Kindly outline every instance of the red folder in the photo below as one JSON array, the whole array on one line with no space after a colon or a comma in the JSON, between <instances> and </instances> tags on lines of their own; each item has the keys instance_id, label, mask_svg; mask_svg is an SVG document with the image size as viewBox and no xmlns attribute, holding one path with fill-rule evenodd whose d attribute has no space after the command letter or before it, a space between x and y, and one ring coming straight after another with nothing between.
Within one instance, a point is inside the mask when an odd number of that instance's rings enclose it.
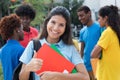
<instances>
[{"instance_id":1,"label":"red folder","mask_svg":"<svg viewBox=\"0 0 120 80\"><path fill-rule=\"evenodd\" d=\"M59 54L49 46L47 44L43 44L43 45L38 51L36 56L37 58L41 58L43 60L43 64L41 68L41 69L36 72L38 74L45 71L51 71L64 72L62 71L66 70L70 73L74 68L74 64L69 61Z\"/></svg>"}]
</instances>

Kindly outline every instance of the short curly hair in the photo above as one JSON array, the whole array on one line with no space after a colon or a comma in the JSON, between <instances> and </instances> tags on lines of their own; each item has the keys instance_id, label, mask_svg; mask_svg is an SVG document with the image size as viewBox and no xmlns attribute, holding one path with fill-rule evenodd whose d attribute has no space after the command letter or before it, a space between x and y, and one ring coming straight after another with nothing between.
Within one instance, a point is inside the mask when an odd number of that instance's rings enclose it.
<instances>
[{"instance_id":1,"label":"short curly hair","mask_svg":"<svg viewBox=\"0 0 120 80\"><path fill-rule=\"evenodd\" d=\"M16 14L21 17L27 16L28 17L32 20L35 18L36 14L35 10L33 8L30 4L24 3L23 4L16 8L15 11Z\"/></svg>"},{"instance_id":2,"label":"short curly hair","mask_svg":"<svg viewBox=\"0 0 120 80\"><path fill-rule=\"evenodd\" d=\"M2 37L4 40L8 40L14 33L14 31L16 28L20 28L21 26L21 21L19 17L15 14L11 14L11 15L3 17L0 22L0 33Z\"/></svg>"}]
</instances>

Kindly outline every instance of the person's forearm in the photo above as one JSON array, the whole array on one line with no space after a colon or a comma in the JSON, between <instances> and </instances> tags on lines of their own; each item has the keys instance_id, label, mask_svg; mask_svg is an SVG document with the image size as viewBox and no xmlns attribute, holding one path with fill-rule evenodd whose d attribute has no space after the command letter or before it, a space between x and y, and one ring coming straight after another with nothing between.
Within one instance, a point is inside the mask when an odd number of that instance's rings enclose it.
<instances>
[{"instance_id":1,"label":"person's forearm","mask_svg":"<svg viewBox=\"0 0 120 80\"><path fill-rule=\"evenodd\" d=\"M29 77L30 73L27 69L27 67L24 67L24 69L22 69L19 75L19 80L29 80Z\"/></svg>"},{"instance_id":2,"label":"person's forearm","mask_svg":"<svg viewBox=\"0 0 120 80\"><path fill-rule=\"evenodd\" d=\"M84 49L85 45L84 42L81 42L81 46L80 49L81 47L80 52L82 59L84 54Z\"/></svg>"},{"instance_id":3,"label":"person's forearm","mask_svg":"<svg viewBox=\"0 0 120 80\"><path fill-rule=\"evenodd\" d=\"M84 74L79 73L76 73L72 74L59 74L58 80L89 80L89 77L84 75Z\"/></svg>"},{"instance_id":4,"label":"person's forearm","mask_svg":"<svg viewBox=\"0 0 120 80\"><path fill-rule=\"evenodd\" d=\"M39 75L41 78L41 80L90 80L89 77L88 73L83 63L79 63L81 64L78 64L74 67L76 68L78 72L76 73L67 73L53 72L47 71L43 72L40 74Z\"/></svg>"},{"instance_id":5,"label":"person's forearm","mask_svg":"<svg viewBox=\"0 0 120 80\"><path fill-rule=\"evenodd\" d=\"M96 45L92 51L91 54L91 58L99 58L100 56L100 52L101 54L102 48L98 45Z\"/></svg>"},{"instance_id":6,"label":"person's forearm","mask_svg":"<svg viewBox=\"0 0 120 80\"><path fill-rule=\"evenodd\" d=\"M81 58L83 58L83 51L80 51Z\"/></svg>"}]
</instances>

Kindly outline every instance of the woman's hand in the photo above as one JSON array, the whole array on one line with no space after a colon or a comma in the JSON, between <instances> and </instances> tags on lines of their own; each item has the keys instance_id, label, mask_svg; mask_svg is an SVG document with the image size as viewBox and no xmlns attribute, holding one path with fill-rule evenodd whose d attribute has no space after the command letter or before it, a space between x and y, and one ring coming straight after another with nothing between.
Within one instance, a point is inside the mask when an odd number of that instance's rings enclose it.
<instances>
[{"instance_id":1,"label":"woman's hand","mask_svg":"<svg viewBox=\"0 0 120 80\"><path fill-rule=\"evenodd\" d=\"M41 59L36 58L36 52L35 52L33 57L30 62L26 65L28 71L32 72L36 72L37 70L41 69L43 62L43 60Z\"/></svg>"}]
</instances>

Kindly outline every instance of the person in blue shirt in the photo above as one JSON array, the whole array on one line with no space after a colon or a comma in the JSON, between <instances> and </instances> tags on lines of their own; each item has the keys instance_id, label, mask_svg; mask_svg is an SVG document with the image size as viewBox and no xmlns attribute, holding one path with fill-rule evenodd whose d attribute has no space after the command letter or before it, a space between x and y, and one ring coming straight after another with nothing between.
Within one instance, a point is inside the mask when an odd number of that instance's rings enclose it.
<instances>
[{"instance_id":1,"label":"person in blue shirt","mask_svg":"<svg viewBox=\"0 0 120 80\"><path fill-rule=\"evenodd\" d=\"M58 7L53 8L48 15L45 20L42 32L39 38L39 40L42 46L45 43L49 45L54 44L63 55L66 59L73 63L78 72L73 74L71 73L68 74L64 73L57 72L45 71L38 75L35 73L35 80L89 80L89 76L81 58L78 51L77 50L74 45L72 41L70 23L70 14L68 10L64 7L60 6L56 6ZM41 59L35 58L35 52L33 57L32 58L33 52L33 41L30 41L28 45L23 53L24 54L20 57L20 61L23 62L22 68L19 75L19 79L22 80L28 80L30 72L35 72L40 69L42 66L44 61Z\"/></svg>"},{"instance_id":2,"label":"person in blue shirt","mask_svg":"<svg viewBox=\"0 0 120 80\"><path fill-rule=\"evenodd\" d=\"M19 41L22 40L23 40L23 35L24 37L23 32L23 26L21 25L21 21L19 17L17 15L13 14L11 14L11 15L3 17L0 22L0 33L3 39L7 41L6 43L0 50L1 63L2 63L3 74L4 80L12 80L12 78L13 72L16 67L19 63L19 59L22 54L24 50L24 48L20 45Z\"/></svg>"},{"instance_id":3,"label":"person in blue shirt","mask_svg":"<svg viewBox=\"0 0 120 80\"><path fill-rule=\"evenodd\" d=\"M92 50L96 44L101 34L101 30L100 26L98 22L94 22L92 19L91 15L91 11L89 7L87 6L82 6L78 8L77 13L78 17L80 21L83 25L83 27L80 31L80 34L79 41L81 44L81 46L80 53L84 61L84 63L86 67L90 77L90 80L95 80L95 79L92 68L90 60L90 55Z\"/></svg>"}]
</instances>

